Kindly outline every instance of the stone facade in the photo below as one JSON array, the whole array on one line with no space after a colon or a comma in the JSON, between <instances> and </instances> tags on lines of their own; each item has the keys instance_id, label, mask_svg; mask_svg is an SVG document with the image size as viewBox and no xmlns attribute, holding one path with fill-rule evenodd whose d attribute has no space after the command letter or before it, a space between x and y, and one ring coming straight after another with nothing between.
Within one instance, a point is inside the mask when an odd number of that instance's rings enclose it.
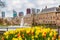
<instances>
[{"instance_id":1,"label":"stone facade","mask_svg":"<svg viewBox=\"0 0 60 40\"><path fill-rule=\"evenodd\" d=\"M55 24L56 22L56 13L55 12L52 12L48 13L40 13L39 15L39 19L38 20L40 24Z\"/></svg>"},{"instance_id":2,"label":"stone facade","mask_svg":"<svg viewBox=\"0 0 60 40\"><path fill-rule=\"evenodd\" d=\"M34 23L36 23L36 24L54 24L54 25L57 25L60 26L60 13L59 10L58 11L56 10L57 9L57 7L53 7L53 8L46 9L46 10L44 9L45 10L39 13L39 14L36 14L36 15L31 14L33 15L29 14L29 15L26 15L24 19L25 23L27 23L27 24L32 24L33 23L33 17L34 17ZM59 6L58 9L60 8ZM52 10L52 11L51 11ZM31 15L31 16L30 16Z\"/></svg>"},{"instance_id":3,"label":"stone facade","mask_svg":"<svg viewBox=\"0 0 60 40\"><path fill-rule=\"evenodd\" d=\"M60 26L60 12L57 12L57 16L56 25Z\"/></svg>"},{"instance_id":4,"label":"stone facade","mask_svg":"<svg viewBox=\"0 0 60 40\"><path fill-rule=\"evenodd\" d=\"M24 25L32 25L32 21L33 19L32 14L26 14L28 15L24 16Z\"/></svg>"}]
</instances>

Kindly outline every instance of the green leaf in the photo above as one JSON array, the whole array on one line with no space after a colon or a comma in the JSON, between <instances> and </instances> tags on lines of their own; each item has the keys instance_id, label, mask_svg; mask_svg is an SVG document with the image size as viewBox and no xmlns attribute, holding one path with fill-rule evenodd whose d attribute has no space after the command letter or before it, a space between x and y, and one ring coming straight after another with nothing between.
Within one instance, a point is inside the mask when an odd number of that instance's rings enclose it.
<instances>
[{"instance_id":1,"label":"green leaf","mask_svg":"<svg viewBox=\"0 0 60 40\"><path fill-rule=\"evenodd\" d=\"M14 36L14 34L10 34L7 40L12 40L12 39Z\"/></svg>"}]
</instances>

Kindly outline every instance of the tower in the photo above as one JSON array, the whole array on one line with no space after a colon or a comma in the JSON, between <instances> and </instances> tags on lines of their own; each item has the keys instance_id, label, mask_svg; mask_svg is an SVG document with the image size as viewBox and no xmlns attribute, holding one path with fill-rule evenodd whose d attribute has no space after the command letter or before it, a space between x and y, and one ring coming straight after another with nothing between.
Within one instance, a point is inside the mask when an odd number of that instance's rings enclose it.
<instances>
[{"instance_id":1,"label":"tower","mask_svg":"<svg viewBox=\"0 0 60 40\"><path fill-rule=\"evenodd\" d=\"M33 14L36 14L36 9L34 8L32 8L31 11Z\"/></svg>"},{"instance_id":2,"label":"tower","mask_svg":"<svg viewBox=\"0 0 60 40\"><path fill-rule=\"evenodd\" d=\"M27 12L26 10L27 14L29 14L31 13L31 9L29 8L27 8Z\"/></svg>"},{"instance_id":3,"label":"tower","mask_svg":"<svg viewBox=\"0 0 60 40\"><path fill-rule=\"evenodd\" d=\"M13 17L17 17L17 13L14 9L13 12Z\"/></svg>"},{"instance_id":4,"label":"tower","mask_svg":"<svg viewBox=\"0 0 60 40\"><path fill-rule=\"evenodd\" d=\"M40 11L40 9L35 10L37 11L38 14Z\"/></svg>"},{"instance_id":5,"label":"tower","mask_svg":"<svg viewBox=\"0 0 60 40\"><path fill-rule=\"evenodd\" d=\"M6 17L5 16L5 12L3 10L2 12L2 18Z\"/></svg>"},{"instance_id":6,"label":"tower","mask_svg":"<svg viewBox=\"0 0 60 40\"><path fill-rule=\"evenodd\" d=\"M19 12L19 16L23 16L23 12Z\"/></svg>"}]
</instances>

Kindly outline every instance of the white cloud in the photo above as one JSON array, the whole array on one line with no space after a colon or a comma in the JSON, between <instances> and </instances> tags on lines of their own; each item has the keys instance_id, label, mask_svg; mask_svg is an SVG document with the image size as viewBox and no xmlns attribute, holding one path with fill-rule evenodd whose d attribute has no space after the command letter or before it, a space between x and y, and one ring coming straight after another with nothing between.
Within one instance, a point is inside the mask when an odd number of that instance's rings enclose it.
<instances>
[{"instance_id":1,"label":"white cloud","mask_svg":"<svg viewBox=\"0 0 60 40\"><path fill-rule=\"evenodd\" d=\"M10 11L14 9L17 11L23 10L25 13L26 8L40 8L40 9L45 7L46 6L51 7L56 6L60 4L60 0L32 0L32 2L29 0L1 0L6 2L6 6L7 6L5 10L10 10Z\"/></svg>"},{"instance_id":2,"label":"white cloud","mask_svg":"<svg viewBox=\"0 0 60 40\"><path fill-rule=\"evenodd\" d=\"M25 4L25 7L28 8L34 8L35 6L35 4L31 3L29 3L29 2Z\"/></svg>"},{"instance_id":3,"label":"white cloud","mask_svg":"<svg viewBox=\"0 0 60 40\"><path fill-rule=\"evenodd\" d=\"M57 4L58 6L58 0L36 0L35 3L36 5L40 6L44 6L48 5L46 6L51 5L49 6L53 5L53 6ZM60 2L59 1L59 3L60 3Z\"/></svg>"},{"instance_id":4,"label":"white cloud","mask_svg":"<svg viewBox=\"0 0 60 40\"><path fill-rule=\"evenodd\" d=\"M24 5L29 2L27 1L29 0L5 0L5 1L7 5L7 7L9 10L13 9L17 10L18 8L19 10L22 9L23 5Z\"/></svg>"},{"instance_id":5,"label":"white cloud","mask_svg":"<svg viewBox=\"0 0 60 40\"><path fill-rule=\"evenodd\" d=\"M6 0L7 6L8 6L8 8L11 10L11 9L15 9L15 10L17 9L17 10L20 10L20 9L33 8L33 7L36 7L36 8L40 7L40 8L43 7L47 5L47 6L51 6L52 5L53 6L53 5L58 5L60 2L59 0L32 0L32 2L30 2L29 0ZM34 3L34 2L36 2ZM32 3L33 2L33 3Z\"/></svg>"},{"instance_id":6,"label":"white cloud","mask_svg":"<svg viewBox=\"0 0 60 40\"><path fill-rule=\"evenodd\" d=\"M35 5L37 5L36 9L37 8L41 8L39 9L45 8L46 5L48 8L51 7L55 7L59 5L60 5L60 0L35 0Z\"/></svg>"}]
</instances>

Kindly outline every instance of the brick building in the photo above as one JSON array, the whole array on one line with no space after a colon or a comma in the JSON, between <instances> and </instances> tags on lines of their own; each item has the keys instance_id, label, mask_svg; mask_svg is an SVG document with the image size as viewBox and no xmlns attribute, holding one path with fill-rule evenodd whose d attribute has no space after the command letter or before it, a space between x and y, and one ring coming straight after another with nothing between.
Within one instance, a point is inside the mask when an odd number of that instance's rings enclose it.
<instances>
[{"instance_id":1,"label":"brick building","mask_svg":"<svg viewBox=\"0 0 60 40\"><path fill-rule=\"evenodd\" d=\"M60 22L60 6L58 7L46 8L42 10L39 14L38 19L39 22L37 23L44 24L54 24L59 26Z\"/></svg>"},{"instance_id":2,"label":"brick building","mask_svg":"<svg viewBox=\"0 0 60 40\"><path fill-rule=\"evenodd\" d=\"M28 14L24 16L24 24L31 25L32 25L32 21L33 19L32 14Z\"/></svg>"},{"instance_id":3,"label":"brick building","mask_svg":"<svg viewBox=\"0 0 60 40\"><path fill-rule=\"evenodd\" d=\"M33 16L34 18L34 22L37 24L52 24L60 26L59 23L60 25L60 5L59 7L55 7L47 8L43 9L40 13L35 15L34 17L33 14L30 14L26 16L25 17L24 19L25 23L30 24L32 24L33 20ZM31 16L30 17L30 15L31 15Z\"/></svg>"}]
</instances>

